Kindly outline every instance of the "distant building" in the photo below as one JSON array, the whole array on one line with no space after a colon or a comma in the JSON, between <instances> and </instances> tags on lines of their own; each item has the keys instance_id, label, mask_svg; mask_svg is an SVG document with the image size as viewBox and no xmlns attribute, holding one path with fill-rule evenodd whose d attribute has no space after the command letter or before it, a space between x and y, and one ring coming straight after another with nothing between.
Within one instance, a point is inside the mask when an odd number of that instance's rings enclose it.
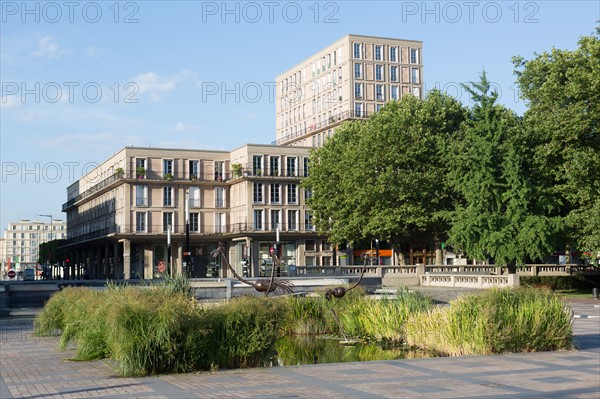
<instances>
[{"instance_id":1,"label":"distant building","mask_svg":"<svg viewBox=\"0 0 600 399\"><path fill-rule=\"evenodd\" d=\"M271 260L270 250L279 233L281 257L286 267L293 265L330 265L333 261L333 252L327 241L316 234L305 199L311 194L299 185L301 177L308 173L308 148L247 144L230 152L218 151L126 147L102 163L97 168L67 188L67 202L63 205L68 227L67 243L64 249L71 260L68 273L72 277L103 278L151 278L163 276L170 270L199 278L228 276L228 271L210 255L220 242L225 242L229 251L229 259L240 275L257 276L270 272ZM186 198L188 198L189 212L191 265L184 264L186 245ZM171 258L169 260L167 244L169 234L171 241Z\"/></svg>"},{"instance_id":2,"label":"distant building","mask_svg":"<svg viewBox=\"0 0 600 399\"><path fill-rule=\"evenodd\" d=\"M276 98L276 140L273 144L296 146L320 147L325 141L343 121L354 119L364 119L380 109L388 101L398 99L405 95L413 95L419 98L423 98L423 80L422 41L417 41L357 35L346 35L283 73L276 78L277 87Z\"/></svg>"},{"instance_id":3,"label":"distant building","mask_svg":"<svg viewBox=\"0 0 600 399\"><path fill-rule=\"evenodd\" d=\"M39 258L39 245L54 239L67 239L67 226L65 221L57 219L49 219L44 221L32 220L24 220L9 223L4 233L0 258L3 266L1 270L6 271L10 268L18 272L28 268L34 268L38 265L45 263L48 260Z\"/></svg>"}]
</instances>

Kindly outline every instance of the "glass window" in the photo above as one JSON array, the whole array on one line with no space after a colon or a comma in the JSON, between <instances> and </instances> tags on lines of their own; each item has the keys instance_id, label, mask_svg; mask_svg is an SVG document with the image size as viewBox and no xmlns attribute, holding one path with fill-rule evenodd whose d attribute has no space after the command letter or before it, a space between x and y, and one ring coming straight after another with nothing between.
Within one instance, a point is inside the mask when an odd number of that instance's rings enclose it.
<instances>
[{"instance_id":1,"label":"glass window","mask_svg":"<svg viewBox=\"0 0 600 399\"><path fill-rule=\"evenodd\" d=\"M147 218L147 212L136 212L136 232L146 232Z\"/></svg>"},{"instance_id":2,"label":"glass window","mask_svg":"<svg viewBox=\"0 0 600 399\"><path fill-rule=\"evenodd\" d=\"M253 183L253 202L256 203L263 203L263 184L259 183Z\"/></svg>"},{"instance_id":3,"label":"glass window","mask_svg":"<svg viewBox=\"0 0 600 399\"><path fill-rule=\"evenodd\" d=\"M171 186L166 186L164 187L163 188L163 206L173 206L173 200L172 196L173 192L173 187Z\"/></svg>"},{"instance_id":4,"label":"glass window","mask_svg":"<svg viewBox=\"0 0 600 399\"><path fill-rule=\"evenodd\" d=\"M397 75L398 67L396 66L391 66L390 69L390 80L393 81L397 81Z\"/></svg>"},{"instance_id":5,"label":"glass window","mask_svg":"<svg viewBox=\"0 0 600 399\"><path fill-rule=\"evenodd\" d=\"M410 52L410 62L411 64L415 64L419 63L418 56L418 49L412 49L411 47Z\"/></svg>"},{"instance_id":6,"label":"glass window","mask_svg":"<svg viewBox=\"0 0 600 399\"><path fill-rule=\"evenodd\" d=\"M396 62L397 60L397 48L395 47L390 47L390 61L392 62Z\"/></svg>"},{"instance_id":7,"label":"glass window","mask_svg":"<svg viewBox=\"0 0 600 399\"><path fill-rule=\"evenodd\" d=\"M225 188L223 187L216 187L215 190L215 207L217 208L221 208L225 207Z\"/></svg>"},{"instance_id":8,"label":"glass window","mask_svg":"<svg viewBox=\"0 0 600 399\"><path fill-rule=\"evenodd\" d=\"M376 65L375 68L375 79L378 80L383 80L383 66L381 65Z\"/></svg>"},{"instance_id":9,"label":"glass window","mask_svg":"<svg viewBox=\"0 0 600 399\"><path fill-rule=\"evenodd\" d=\"M173 174L173 160L166 159L164 160L163 161L163 174Z\"/></svg>"},{"instance_id":10,"label":"glass window","mask_svg":"<svg viewBox=\"0 0 600 399\"><path fill-rule=\"evenodd\" d=\"M253 158L253 175L261 175L262 173L262 156L258 155L254 155Z\"/></svg>"},{"instance_id":11,"label":"glass window","mask_svg":"<svg viewBox=\"0 0 600 399\"><path fill-rule=\"evenodd\" d=\"M362 83L355 83L354 88L354 97L357 99L361 99L362 97Z\"/></svg>"},{"instance_id":12,"label":"glass window","mask_svg":"<svg viewBox=\"0 0 600 399\"><path fill-rule=\"evenodd\" d=\"M362 117L363 115L362 108L363 110L362 103L356 103L355 106L355 117Z\"/></svg>"},{"instance_id":13,"label":"glass window","mask_svg":"<svg viewBox=\"0 0 600 399\"><path fill-rule=\"evenodd\" d=\"M279 174L279 162L280 158L277 156L271 156L269 160L270 164L270 175L273 176L278 176Z\"/></svg>"},{"instance_id":14,"label":"glass window","mask_svg":"<svg viewBox=\"0 0 600 399\"><path fill-rule=\"evenodd\" d=\"M189 192L189 206L192 207L201 207L200 187L190 187Z\"/></svg>"},{"instance_id":15,"label":"glass window","mask_svg":"<svg viewBox=\"0 0 600 399\"><path fill-rule=\"evenodd\" d=\"M411 83L415 84L419 84L419 69L417 68L411 68Z\"/></svg>"},{"instance_id":16,"label":"glass window","mask_svg":"<svg viewBox=\"0 0 600 399\"><path fill-rule=\"evenodd\" d=\"M200 218L199 213L190 213L189 218L190 231L193 232L198 232L200 231L199 227L199 222Z\"/></svg>"},{"instance_id":17,"label":"glass window","mask_svg":"<svg viewBox=\"0 0 600 399\"><path fill-rule=\"evenodd\" d=\"M254 210L253 214L254 216L254 220L253 227L254 225L254 230L263 230L263 210Z\"/></svg>"},{"instance_id":18,"label":"glass window","mask_svg":"<svg viewBox=\"0 0 600 399\"><path fill-rule=\"evenodd\" d=\"M362 47L360 43L354 43L353 46L353 52L354 58L358 59L362 58L361 56L362 50L361 52L361 47Z\"/></svg>"},{"instance_id":19,"label":"glass window","mask_svg":"<svg viewBox=\"0 0 600 399\"><path fill-rule=\"evenodd\" d=\"M304 160L303 165L303 176L306 177L309 175L309 162L310 162L309 158L305 157L302 159Z\"/></svg>"},{"instance_id":20,"label":"glass window","mask_svg":"<svg viewBox=\"0 0 600 399\"><path fill-rule=\"evenodd\" d=\"M316 245L315 240L306 240L305 243L305 250L308 251L315 251L316 249Z\"/></svg>"},{"instance_id":21,"label":"glass window","mask_svg":"<svg viewBox=\"0 0 600 399\"><path fill-rule=\"evenodd\" d=\"M271 230L275 231L279 226L280 222L280 211L278 210L271 210Z\"/></svg>"},{"instance_id":22,"label":"glass window","mask_svg":"<svg viewBox=\"0 0 600 399\"><path fill-rule=\"evenodd\" d=\"M221 161L215 161L214 163L214 167L215 181L223 181L225 174L225 162Z\"/></svg>"},{"instance_id":23,"label":"glass window","mask_svg":"<svg viewBox=\"0 0 600 399\"><path fill-rule=\"evenodd\" d=\"M287 215L287 224L288 222L287 228L288 230L293 231L297 230L297 211L295 210L288 210Z\"/></svg>"},{"instance_id":24,"label":"glass window","mask_svg":"<svg viewBox=\"0 0 600 399\"><path fill-rule=\"evenodd\" d=\"M286 160L286 175L289 176L296 176L297 160L297 158L293 157L288 157Z\"/></svg>"},{"instance_id":25,"label":"glass window","mask_svg":"<svg viewBox=\"0 0 600 399\"><path fill-rule=\"evenodd\" d=\"M384 85L378 84L375 87L376 95L376 99L381 101L385 100L383 86Z\"/></svg>"},{"instance_id":26,"label":"glass window","mask_svg":"<svg viewBox=\"0 0 600 399\"><path fill-rule=\"evenodd\" d=\"M315 230L314 229L313 220L313 216L311 212L309 211L305 211L305 231Z\"/></svg>"},{"instance_id":27,"label":"glass window","mask_svg":"<svg viewBox=\"0 0 600 399\"><path fill-rule=\"evenodd\" d=\"M375 60L381 61L382 59L382 46L380 45L375 45L374 48Z\"/></svg>"},{"instance_id":28,"label":"glass window","mask_svg":"<svg viewBox=\"0 0 600 399\"><path fill-rule=\"evenodd\" d=\"M287 189L287 203L290 204L297 204L297 190L298 192L297 184L288 184Z\"/></svg>"},{"instance_id":29,"label":"glass window","mask_svg":"<svg viewBox=\"0 0 600 399\"><path fill-rule=\"evenodd\" d=\"M147 186L143 185L136 185L136 206L148 206L147 191Z\"/></svg>"},{"instance_id":30,"label":"glass window","mask_svg":"<svg viewBox=\"0 0 600 399\"><path fill-rule=\"evenodd\" d=\"M270 187L270 202L273 204L280 204L281 202L280 193L281 189L280 188L280 184L271 184Z\"/></svg>"},{"instance_id":31,"label":"glass window","mask_svg":"<svg viewBox=\"0 0 600 399\"><path fill-rule=\"evenodd\" d=\"M354 66L354 78L357 79L362 79L362 64L360 63L355 63Z\"/></svg>"},{"instance_id":32,"label":"glass window","mask_svg":"<svg viewBox=\"0 0 600 399\"><path fill-rule=\"evenodd\" d=\"M396 86L392 85L390 88L390 97L395 100L399 99L398 98L398 86Z\"/></svg>"},{"instance_id":33,"label":"glass window","mask_svg":"<svg viewBox=\"0 0 600 399\"><path fill-rule=\"evenodd\" d=\"M199 161L195 160L190 160L189 163L189 179L191 180L195 180L199 178Z\"/></svg>"},{"instance_id":34,"label":"glass window","mask_svg":"<svg viewBox=\"0 0 600 399\"><path fill-rule=\"evenodd\" d=\"M171 212L167 212L163 213L163 232L165 232L166 233L170 225L171 232L175 231L174 230L173 221L173 213Z\"/></svg>"}]
</instances>

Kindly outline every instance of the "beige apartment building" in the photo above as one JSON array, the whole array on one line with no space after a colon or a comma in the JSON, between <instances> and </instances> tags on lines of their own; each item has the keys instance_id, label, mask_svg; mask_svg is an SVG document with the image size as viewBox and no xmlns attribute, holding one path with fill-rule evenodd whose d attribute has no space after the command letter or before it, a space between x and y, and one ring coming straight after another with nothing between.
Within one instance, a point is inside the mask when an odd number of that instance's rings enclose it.
<instances>
[{"instance_id":1,"label":"beige apartment building","mask_svg":"<svg viewBox=\"0 0 600 399\"><path fill-rule=\"evenodd\" d=\"M47 259L39 259L39 245L55 239L67 239L67 225L64 220L54 219L47 215L49 220L23 220L16 222L9 222L5 231L0 252L0 262L2 262L2 270L6 272L9 268L18 272L30 268L34 268L38 265L45 263Z\"/></svg>"},{"instance_id":2,"label":"beige apartment building","mask_svg":"<svg viewBox=\"0 0 600 399\"><path fill-rule=\"evenodd\" d=\"M226 242L231 263L239 274L254 277L270 273L272 262L270 251L278 236L281 258L285 264L281 273L285 274L287 265L328 265L333 263L333 252L326 240L316 234L304 199L311 194L299 185L300 180L308 171L308 148L247 144L230 152L218 151L126 147L105 161L94 170L68 187L68 199L62 208L67 215L68 243L64 249L71 260L68 275L77 278L158 278L172 271L196 278L227 277L228 270L210 255L220 242ZM186 214L189 222L190 264L186 264Z\"/></svg>"},{"instance_id":3,"label":"beige apartment building","mask_svg":"<svg viewBox=\"0 0 600 399\"><path fill-rule=\"evenodd\" d=\"M380 110L387 101L396 100L405 95L412 95L423 98L423 88L422 42L418 41L355 35L347 35L291 68L276 78L277 87L276 98L276 140L274 144L281 145L315 147L320 147L342 122L351 119L363 119Z\"/></svg>"}]
</instances>

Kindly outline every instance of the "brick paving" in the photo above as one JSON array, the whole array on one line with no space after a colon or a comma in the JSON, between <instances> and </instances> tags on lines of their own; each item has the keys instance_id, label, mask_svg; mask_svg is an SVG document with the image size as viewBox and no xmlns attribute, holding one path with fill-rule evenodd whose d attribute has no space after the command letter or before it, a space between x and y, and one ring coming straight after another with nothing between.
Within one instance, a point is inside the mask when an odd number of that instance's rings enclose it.
<instances>
[{"instance_id":1,"label":"brick paving","mask_svg":"<svg viewBox=\"0 0 600 399\"><path fill-rule=\"evenodd\" d=\"M514 354L491 356L454 357L310 365L183 374L136 378L118 378L106 361L84 362L69 361L75 355L72 348L62 352L57 350L58 338L42 338L32 337L32 319L0 319L0 398L205 398L395 398L563 398L600 399L600 306L598 301L589 299L572 301L575 338L578 349L573 351Z\"/></svg>"}]
</instances>

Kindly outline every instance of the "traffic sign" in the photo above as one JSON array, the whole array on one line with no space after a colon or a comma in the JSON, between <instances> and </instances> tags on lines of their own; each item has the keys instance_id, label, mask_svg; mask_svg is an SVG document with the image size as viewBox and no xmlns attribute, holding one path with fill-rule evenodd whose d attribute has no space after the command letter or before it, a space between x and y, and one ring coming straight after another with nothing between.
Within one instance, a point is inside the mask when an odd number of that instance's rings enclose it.
<instances>
[{"instance_id":1,"label":"traffic sign","mask_svg":"<svg viewBox=\"0 0 600 399\"><path fill-rule=\"evenodd\" d=\"M9 270L7 274L8 277L12 279L13 278L16 276L16 272L13 270Z\"/></svg>"}]
</instances>

